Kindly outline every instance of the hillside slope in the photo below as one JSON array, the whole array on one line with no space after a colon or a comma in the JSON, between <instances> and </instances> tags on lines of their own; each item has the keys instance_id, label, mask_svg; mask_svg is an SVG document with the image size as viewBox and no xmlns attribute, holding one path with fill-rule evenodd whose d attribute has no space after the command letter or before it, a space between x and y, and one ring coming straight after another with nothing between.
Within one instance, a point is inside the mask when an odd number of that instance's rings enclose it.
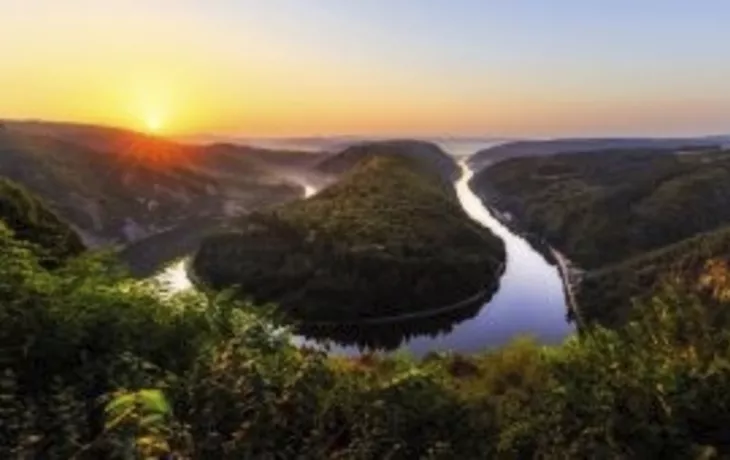
<instances>
[{"instance_id":1,"label":"hillside slope","mask_svg":"<svg viewBox=\"0 0 730 460\"><path fill-rule=\"evenodd\" d=\"M23 184L45 199L64 219L73 224L91 245L117 243L126 244L180 225L191 219L214 217L231 217L268 205L282 202L302 195L302 186L279 174L275 169L291 163L279 158L278 164L264 165L265 153L257 151L256 156L247 154L254 151L243 147L223 145L207 146L187 146L127 131L108 128L46 123L6 123L0 134L0 175ZM306 165L290 167L306 170L310 165Z\"/></svg>"},{"instance_id":2,"label":"hillside slope","mask_svg":"<svg viewBox=\"0 0 730 460\"><path fill-rule=\"evenodd\" d=\"M624 324L636 314L633 310L631 301L645 301L655 295L660 287L668 282L679 280L698 289L702 288L701 277L715 264L730 264L730 225L717 230L692 237L654 251L648 252L614 265L588 273L584 278L577 293L582 316L587 319L608 327L616 327Z\"/></svg>"},{"instance_id":3,"label":"hillside slope","mask_svg":"<svg viewBox=\"0 0 730 460\"><path fill-rule=\"evenodd\" d=\"M700 153L689 155L673 155L656 151L641 150L597 153L564 154L546 157L507 160L485 169L475 176L471 184L489 205L512 216L522 228L544 238L584 269L599 268L682 240L699 233L709 231L730 223L730 152Z\"/></svg>"},{"instance_id":4,"label":"hillside slope","mask_svg":"<svg viewBox=\"0 0 730 460\"><path fill-rule=\"evenodd\" d=\"M246 220L238 233L225 234L206 239L194 260L194 270L202 280L216 288L238 285L242 293L262 302L277 302L297 318L309 320L350 320L354 318L379 317L432 309L463 300L487 289L486 294L496 287L505 256L502 242L488 231L469 219L461 208L449 183L436 172L411 159L390 155L368 154L337 183L308 200L292 203L268 213L259 213Z\"/></svg>"}]
</instances>

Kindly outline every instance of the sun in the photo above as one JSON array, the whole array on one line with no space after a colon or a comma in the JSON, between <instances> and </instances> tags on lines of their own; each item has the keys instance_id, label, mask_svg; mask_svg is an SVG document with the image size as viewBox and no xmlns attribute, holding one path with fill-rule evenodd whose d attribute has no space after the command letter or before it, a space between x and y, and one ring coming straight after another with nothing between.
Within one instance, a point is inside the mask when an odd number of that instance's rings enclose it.
<instances>
[{"instance_id":1,"label":"sun","mask_svg":"<svg viewBox=\"0 0 730 460\"><path fill-rule=\"evenodd\" d=\"M147 131L152 134L159 134L163 130L164 126L162 117L156 114L149 114L145 117L144 121Z\"/></svg>"}]
</instances>

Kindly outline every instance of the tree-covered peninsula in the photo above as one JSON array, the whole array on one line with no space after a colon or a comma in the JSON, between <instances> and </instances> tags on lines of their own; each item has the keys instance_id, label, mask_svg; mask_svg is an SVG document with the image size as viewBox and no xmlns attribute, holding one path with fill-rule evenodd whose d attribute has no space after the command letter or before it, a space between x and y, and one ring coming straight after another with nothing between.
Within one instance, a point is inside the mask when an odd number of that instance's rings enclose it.
<instances>
[{"instance_id":1,"label":"tree-covered peninsula","mask_svg":"<svg viewBox=\"0 0 730 460\"><path fill-rule=\"evenodd\" d=\"M216 235L205 240L194 258L192 269L199 280L215 289L236 286L239 292L258 303L276 303L292 318L307 321L353 321L423 312L459 304L478 295L488 296L495 290L506 256L501 240L469 218L462 209L447 177L427 162L394 154L384 154L364 157L336 183L313 198L249 216L236 232Z\"/></svg>"}]
</instances>

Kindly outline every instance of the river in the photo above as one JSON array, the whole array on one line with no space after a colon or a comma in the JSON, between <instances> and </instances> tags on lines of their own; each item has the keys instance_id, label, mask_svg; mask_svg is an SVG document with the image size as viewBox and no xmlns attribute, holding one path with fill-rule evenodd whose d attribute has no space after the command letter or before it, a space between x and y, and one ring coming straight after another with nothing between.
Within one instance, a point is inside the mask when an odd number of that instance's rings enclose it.
<instances>
[{"instance_id":1,"label":"river","mask_svg":"<svg viewBox=\"0 0 730 460\"><path fill-rule=\"evenodd\" d=\"M504 241L507 256L506 267L496 294L484 304L479 304L461 313L411 324L405 323L383 325L363 331L344 330L343 337L356 336L358 345L342 346L330 341L330 352L336 354L357 354L362 352L363 342L371 344L370 338L363 340L362 334L377 335L382 334L389 347L407 351L416 356L422 356L433 351L451 351L469 353L501 346L520 336L532 336L538 343L549 344L559 343L574 332L574 326L566 320L567 308L563 283L557 267L552 265L523 238L513 233L493 217L469 186L469 180L474 176L465 161L461 161L462 175L455 185L458 198L467 214L473 219L488 228ZM176 262L158 277L173 290L187 289L192 287L186 275L184 262ZM297 336L296 343L312 345L320 342ZM317 190L309 184L304 184L307 197L313 195ZM375 336L372 343L381 343Z\"/></svg>"}]
</instances>

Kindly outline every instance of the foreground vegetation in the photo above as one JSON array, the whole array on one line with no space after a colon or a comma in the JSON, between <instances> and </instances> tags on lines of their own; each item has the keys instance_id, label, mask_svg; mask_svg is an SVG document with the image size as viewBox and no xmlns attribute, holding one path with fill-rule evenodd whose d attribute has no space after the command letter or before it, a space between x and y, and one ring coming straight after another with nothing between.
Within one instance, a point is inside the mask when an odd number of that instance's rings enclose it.
<instances>
[{"instance_id":1,"label":"foreground vegetation","mask_svg":"<svg viewBox=\"0 0 730 460\"><path fill-rule=\"evenodd\" d=\"M430 310L458 303L479 293L487 295L496 288L505 257L503 244L499 239L468 217L459 204L450 182L441 176L441 172L426 163L397 156L378 155L365 159L338 182L309 200L292 203L268 212L256 213L245 220L240 231L206 238L193 261L194 272L205 284L216 289L237 286L240 292L259 303L274 302L283 308L291 318L308 321L349 321Z\"/></svg>"},{"instance_id":2,"label":"foreground vegetation","mask_svg":"<svg viewBox=\"0 0 730 460\"><path fill-rule=\"evenodd\" d=\"M51 271L42 267L32 248L2 227L0 234L0 346L2 369L0 380L0 458L86 459L163 457L213 459L265 458L398 459L425 458L457 459L500 458L710 458L730 454L726 425L730 419L730 375L729 272L726 265L714 268L699 294L688 294L681 286L666 289L645 304L641 316L622 330L611 332L595 328L559 347L543 348L526 341L477 356L433 355L418 363L406 357L329 358L319 351L293 348L285 332L276 331L262 311L236 301L230 296L159 296L159 287L132 282L100 256L87 255Z\"/></svg>"}]
</instances>

